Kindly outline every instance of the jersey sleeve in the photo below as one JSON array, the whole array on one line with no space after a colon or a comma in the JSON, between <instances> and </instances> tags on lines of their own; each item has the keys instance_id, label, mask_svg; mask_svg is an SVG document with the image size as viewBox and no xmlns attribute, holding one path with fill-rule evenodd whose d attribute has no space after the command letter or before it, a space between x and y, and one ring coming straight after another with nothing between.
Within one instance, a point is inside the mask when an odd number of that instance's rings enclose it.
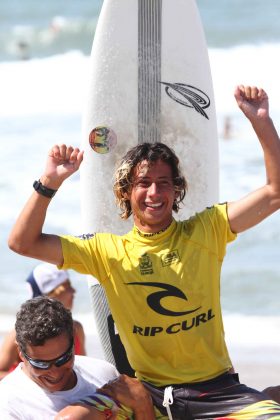
<instances>
[{"instance_id":1,"label":"jersey sleeve","mask_svg":"<svg viewBox=\"0 0 280 420\"><path fill-rule=\"evenodd\" d=\"M231 230L228 218L227 209L227 203L222 203L224 204L218 204L214 206L213 207L215 229L219 232L224 235L227 243L229 243L235 240L237 236L237 234L231 231Z\"/></svg>"},{"instance_id":2,"label":"jersey sleeve","mask_svg":"<svg viewBox=\"0 0 280 420\"><path fill-rule=\"evenodd\" d=\"M108 277L108 272L109 268L107 266L106 260L100 251L100 244L97 235L83 235L78 237L68 235L60 237L62 248L64 261L63 265L58 268L63 269L72 269L83 274L90 274L102 282Z\"/></svg>"},{"instance_id":3,"label":"jersey sleeve","mask_svg":"<svg viewBox=\"0 0 280 420\"><path fill-rule=\"evenodd\" d=\"M217 204L207 209L200 213L198 213L195 217L196 222L197 220L195 232L193 236L197 241L203 243L206 248L211 252L215 253L218 257L221 262L226 254L226 248L227 244L235 240L237 235L231 231L228 219L227 210L227 203L222 204Z\"/></svg>"},{"instance_id":4,"label":"jersey sleeve","mask_svg":"<svg viewBox=\"0 0 280 420\"><path fill-rule=\"evenodd\" d=\"M217 251L221 259L223 259L226 253L226 248L227 244L235 240L238 234L232 232L230 226L228 218L227 209L227 202L222 204L218 204L209 209L209 215L211 222L212 228L213 240L217 245Z\"/></svg>"}]
</instances>

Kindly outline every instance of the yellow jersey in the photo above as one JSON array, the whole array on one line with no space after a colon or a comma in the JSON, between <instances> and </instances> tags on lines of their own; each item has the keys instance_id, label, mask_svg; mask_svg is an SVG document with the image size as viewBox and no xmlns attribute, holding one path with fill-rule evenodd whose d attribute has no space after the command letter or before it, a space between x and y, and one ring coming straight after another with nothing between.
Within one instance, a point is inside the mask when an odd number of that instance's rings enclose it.
<instances>
[{"instance_id":1,"label":"yellow jersey","mask_svg":"<svg viewBox=\"0 0 280 420\"><path fill-rule=\"evenodd\" d=\"M185 221L173 221L166 230L155 234L147 234L140 231L135 225L129 233L122 236L106 233L83 235L81 237L61 236L64 260L63 269L71 268L81 273L90 274L96 278L105 289L111 311L131 365L135 369L137 377L156 386L189 383L208 380L228 370L232 366L225 343L220 301L220 275L222 262L226 252L226 244L235 239L236 235L231 232L228 221L226 204L218 204L199 213Z\"/></svg>"}]
</instances>

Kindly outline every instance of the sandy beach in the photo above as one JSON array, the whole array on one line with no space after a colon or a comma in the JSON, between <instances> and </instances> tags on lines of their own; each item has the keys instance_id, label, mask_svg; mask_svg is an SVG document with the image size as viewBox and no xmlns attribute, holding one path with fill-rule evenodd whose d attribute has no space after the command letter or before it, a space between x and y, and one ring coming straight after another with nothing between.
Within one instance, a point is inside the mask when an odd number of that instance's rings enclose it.
<instances>
[{"instance_id":1,"label":"sandy beach","mask_svg":"<svg viewBox=\"0 0 280 420\"><path fill-rule=\"evenodd\" d=\"M235 369L239 374L240 382L245 384L256 389L261 390L269 386L280 385L280 364L271 362L271 360L275 360L276 352L279 356L279 348L277 351L274 349L266 349L266 353L267 361L261 361L264 357L261 350L252 348L248 350L245 360L244 354L241 358L236 357L236 354L232 359L235 365ZM255 356L251 362L250 358L250 354L260 356L255 360ZM242 351L240 348L240 354Z\"/></svg>"},{"instance_id":2,"label":"sandy beach","mask_svg":"<svg viewBox=\"0 0 280 420\"><path fill-rule=\"evenodd\" d=\"M251 387L261 390L269 386L279 385L280 381L280 367L270 363L256 365L249 362L245 363L241 362L236 364L239 373L240 381Z\"/></svg>"}]
</instances>

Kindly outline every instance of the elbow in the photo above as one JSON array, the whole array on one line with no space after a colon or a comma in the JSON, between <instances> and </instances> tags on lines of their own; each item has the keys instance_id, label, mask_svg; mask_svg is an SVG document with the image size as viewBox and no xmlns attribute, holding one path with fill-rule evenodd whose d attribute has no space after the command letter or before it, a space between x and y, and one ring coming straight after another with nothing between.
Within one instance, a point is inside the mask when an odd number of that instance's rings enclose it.
<instances>
[{"instance_id":1,"label":"elbow","mask_svg":"<svg viewBox=\"0 0 280 420\"><path fill-rule=\"evenodd\" d=\"M280 208L280 190L276 190L278 191L274 194L272 202L273 202L273 205L275 209L275 211L278 211Z\"/></svg>"},{"instance_id":2,"label":"elbow","mask_svg":"<svg viewBox=\"0 0 280 420\"><path fill-rule=\"evenodd\" d=\"M276 186L270 185L268 185L268 194L271 211L272 214L280 209L280 184Z\"/></svg>"},{"instance_id":3,"label":"elbow","mask_svg":"<svg viewBox=\"0 0 280 420\"><path fill-rule=\"evenodd\" d=\"M11 234L8 239L8 246L10 250L21 255L26 256L28 255L28 250L24 241L22 241Z\"/></svg>"}]
</instances>

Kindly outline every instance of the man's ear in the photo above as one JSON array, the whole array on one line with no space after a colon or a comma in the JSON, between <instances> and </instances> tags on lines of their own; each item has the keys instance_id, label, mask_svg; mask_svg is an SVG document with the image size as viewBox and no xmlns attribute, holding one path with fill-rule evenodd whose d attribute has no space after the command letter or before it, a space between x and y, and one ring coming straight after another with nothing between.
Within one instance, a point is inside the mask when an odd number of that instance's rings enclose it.
<instances>
[{"instance_id":1,"label":"man's ear","mask_svg":"<svg viewBox=\"0 0 280 420\"><path fill-rule=\"evenodd\" d=\"M25 359L23 355L19 345L18 344L16 340L16 343L18 351L19 356L22 362L23 361L25 360Z\"/></svg>"}]
</instances>

